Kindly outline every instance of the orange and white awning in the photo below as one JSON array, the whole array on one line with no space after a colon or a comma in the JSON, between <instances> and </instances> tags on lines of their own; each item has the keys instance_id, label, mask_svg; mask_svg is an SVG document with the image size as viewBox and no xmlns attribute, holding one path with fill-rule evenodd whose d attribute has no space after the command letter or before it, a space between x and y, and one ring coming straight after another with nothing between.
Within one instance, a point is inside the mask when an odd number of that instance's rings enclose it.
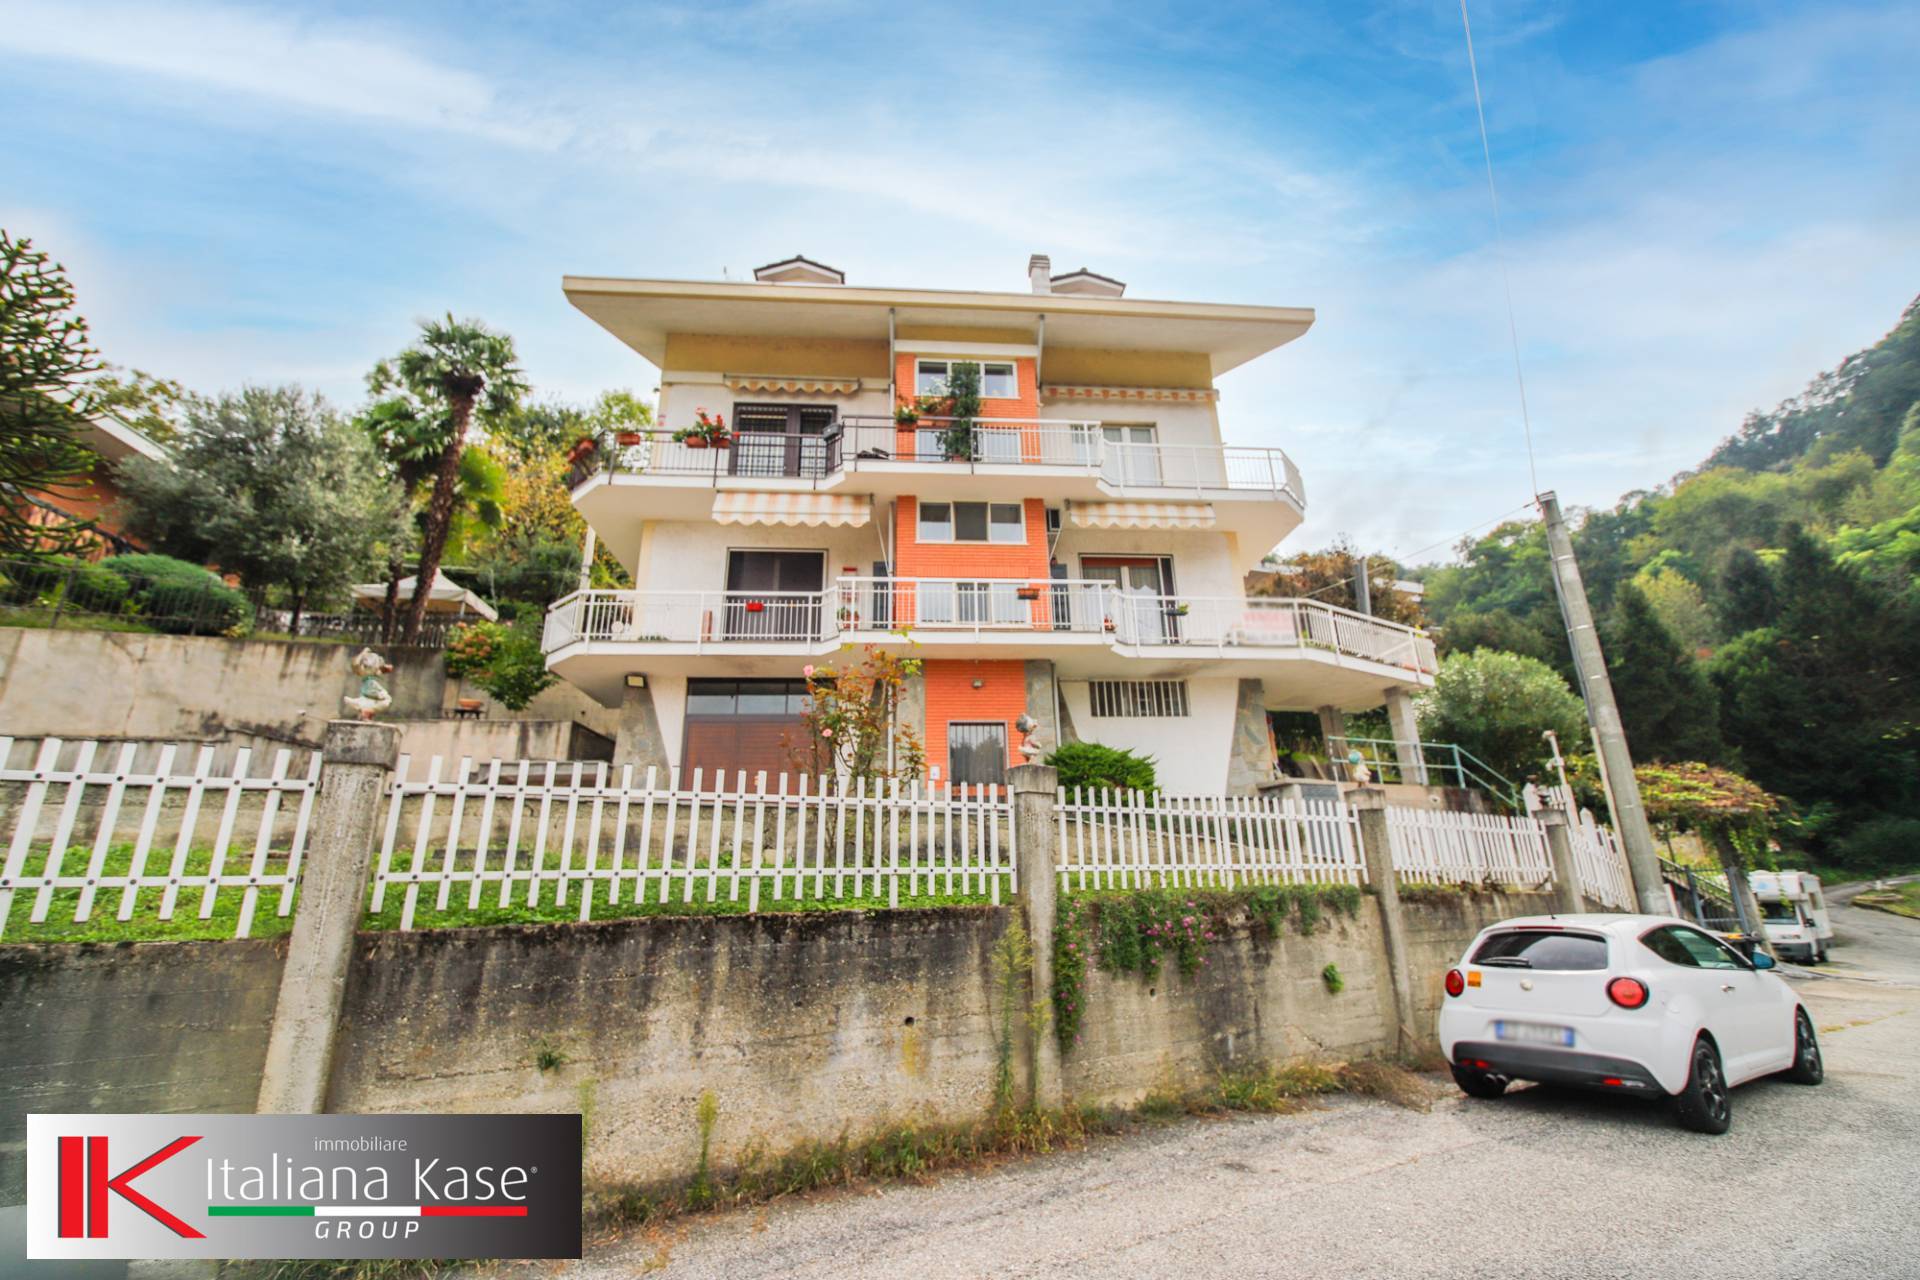
<instances>
[{"instance_id":1,"label":"orange and white awning","mask_svg":"<svg viewBox=\"0 0 1920 1280\"><path fill-rule=\"evenodd\" d=\"M1074 526L1092 528L1167 529L1206 529L1214 527L1216 520L1214 506L1205 503L1151 502L1074 502L1068 504L1068 518Z\"/></svg>"},{"instance_id":2,"label":"orange and white awning","mask_svg":"<svg viewBox=\"0 0 1920 1280\"><path fill-rule=\"evenodd\" d=\"M791 394L850 395L862 390L862 379L855 377L737 374L728 373L722 377L730 389L739 392Z\"/></svg>"},{"instance_id":3,"label":"orange and white awning","mask_svg":"<svg viewBox=\"0 0 1920 1280\"><path fill-rule=\"evenodd\" d=\"M715 495L713 518L720 524L860 527L868 524L872 517L871 499L864 496L817 493L728 492Z\"/></svg>"}]
</instances>

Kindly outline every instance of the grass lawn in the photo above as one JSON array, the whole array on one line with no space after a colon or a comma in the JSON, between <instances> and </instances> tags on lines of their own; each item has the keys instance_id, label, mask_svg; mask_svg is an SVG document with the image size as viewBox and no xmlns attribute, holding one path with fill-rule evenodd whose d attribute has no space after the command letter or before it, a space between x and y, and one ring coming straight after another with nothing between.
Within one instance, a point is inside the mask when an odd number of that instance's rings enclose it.
<instances>
[{"instance_id":1,"label":"grass lawn","mask_svg":"<svg viewBox=\"0 0 1920 1280\"><path fill-rule=\"evenodd\" d=\"M1870 907L1920 920L1920 881L1891 886L1887 891L1868 891L1858 894L1853 900L1858 905Z\"/></svg>"},{"instance_id":2,"label":"grass lawn","mask_svg":"<svg viewBox=\"0 0 1920 1280\"><path fill-rule=\"evenodd\" d=\"M165 888L145 885L137 891L130 920L117 919L123 893L119 885L97 889L88 920L73 920L83 891L79 886L55 889L42 922L30 921L38 890L16 891L0 943L79 942L217 939L234 938L246 891L244 884L220 888L205 919L200 914L204 890L199 886L181 886L171 919L159 919ZM469 909L470 882L456 881L449 886L447 910L437 909L439 884L421 884L413 920L414 929L579 921L582 883L568 883L565 902L559 901L556 882L513 881L507 906L500 905L500 880L483 881L479 906ZM703 857L689 881L682 864L665 880L667 901L661 902L663 882L656 865L652 879L643 881L645 902L636 902L633 879L621 880L618 902L610 904L608 882L594 882L591 921L645 916L746 914L750 906L750 884L729 880L731 858L723 854L711 879ZM818 891L814 874L778 876L760 880L760 913L884 909L890 906L886 884L867 872L857 887L851 871L841 873L840 895L836 896L835 871L829 866ZM969 893L957 877L951 893L943 874L920 876L917 894L909 877L900 879L898 907L917 908L991 902L985 877L976 875ZM291 932L293 915L279 916L279 886L258 890L249 937L271 937ZM364 918L362 929L391 930L400 928L408 886L389 884L380 911ZM134 846L117 843L109 848L100 873L104 879L129 873ZM71 847L56 875L85 877L91 849ZM250 845L230 851L222 876L247 876L253 852ZM168 875L173 849L156 845L143 871L147 877ZM190 851L183 868L187 875L205 875L211 866L211 850L201 846ZM40 875L47 852L43 845L30 853L26 864L31 874ZM1000 875L999 902L1011 901L1014 886L1011 873ZM282 872L285 858L271 855L263 868L270 875ZM499 869L505 850L490 851L487 866ZM456 869L472 867L470 851L459 858ZM558 867L557 855L548 853L546 866Z\"/></svg>"}]
</instances>

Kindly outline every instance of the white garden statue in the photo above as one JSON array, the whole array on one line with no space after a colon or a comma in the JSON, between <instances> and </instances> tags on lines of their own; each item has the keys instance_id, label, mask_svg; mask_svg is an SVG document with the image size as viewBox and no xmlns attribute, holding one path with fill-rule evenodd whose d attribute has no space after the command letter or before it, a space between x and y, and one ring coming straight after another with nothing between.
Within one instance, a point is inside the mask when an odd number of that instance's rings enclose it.
<instances>
[{"instance_id":1,"label":"white garden statue","mask_svg":"<svg viewBox=\"0 0 1920 1280\"><path fill-rule=\"evenodd\" d=\"M369 721L392 705L393 697L378 677L393 671L392 665L369 648L363 648L351 661L351 671L360 677L359 695L345 697L344 702L357 713L359 720Z\"/></svg>"}]
</instances>

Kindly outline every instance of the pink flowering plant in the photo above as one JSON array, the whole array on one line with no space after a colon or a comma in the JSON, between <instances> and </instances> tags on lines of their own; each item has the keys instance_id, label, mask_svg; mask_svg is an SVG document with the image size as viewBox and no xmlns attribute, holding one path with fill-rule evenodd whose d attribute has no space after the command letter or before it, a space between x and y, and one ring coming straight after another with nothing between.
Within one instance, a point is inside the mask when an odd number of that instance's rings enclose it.
<instances>
[{"instance_id":1,"label":"pink flowering plant","mask_svg":"<svg viewBox=\"0 0 1920 1280\"><path fill-rule=\"evenodd\" d=\"M896 715L906 681L921 671L921 661L867 645L859 663L844 666L822 665L802 668L810 689L800 742L789 740L789 753L797 769L821 777L843 777L849 780L916 780L925 772L924 749L917 731Z\"/></svg>"}]
</instances>

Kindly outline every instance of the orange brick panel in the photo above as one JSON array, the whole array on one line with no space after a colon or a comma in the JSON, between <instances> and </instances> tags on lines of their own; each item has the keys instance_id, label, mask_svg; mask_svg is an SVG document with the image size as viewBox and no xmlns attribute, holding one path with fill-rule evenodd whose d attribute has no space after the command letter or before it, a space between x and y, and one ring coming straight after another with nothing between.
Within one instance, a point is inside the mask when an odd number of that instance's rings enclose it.
<instances>
[{"instance_id":1,"label":"orange brick panel","mask_svg":"<svg viewBox=\"0 0 1920 1280\"><path fill-rule=\"evenodd\" d=\"M1009 767L1024 762L1018 751L1024 739L1013 724L1026 710L1024 662L1015 659L986 661L938 660L924 662L927 725L926 752L928 765L939 767L943 781L948 777L947 728L951 722L997 722L1005 724ZM972 687L975 680L982 682L979 690Z\"/></svg>"}]
</instances>

